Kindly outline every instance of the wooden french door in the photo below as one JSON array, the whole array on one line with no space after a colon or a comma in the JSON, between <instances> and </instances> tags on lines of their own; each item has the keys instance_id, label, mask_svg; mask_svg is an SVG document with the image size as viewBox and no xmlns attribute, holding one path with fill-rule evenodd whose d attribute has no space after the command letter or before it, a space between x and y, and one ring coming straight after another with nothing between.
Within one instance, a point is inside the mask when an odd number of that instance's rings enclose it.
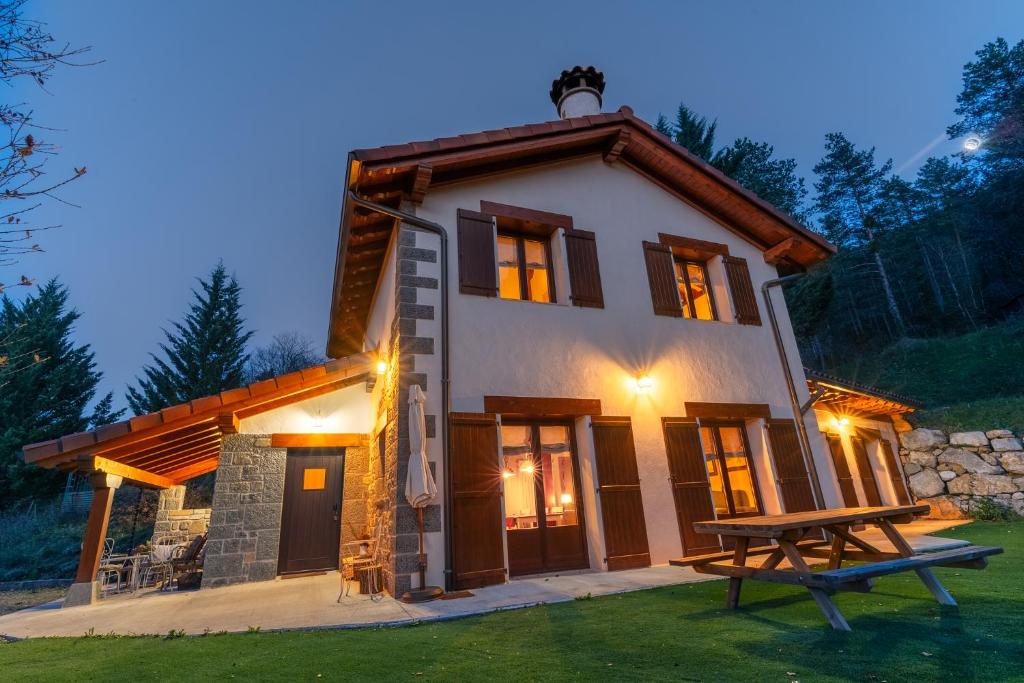
<instances>
[{"instance_id":1,"label":"wooden french door","mask_svg":"<svg viewBox=\"0 0 1024 683\"><path fill-rule=\"evenodd\" d=\"M720 538L716 535L697 533L692 526L694 522L714 520L715 514L700 433L696 420L677 418L663 418L663 429L678 527L684 555L691 556L721 550Z\"/></svg>"},{"instance_id":2,"label":"wooden french door","mask_svg":"<svg viewBox=\"0 0 1024 683\"><path fill-rule=\"evenodd\" d=\"M599 495L601 507L608 570L615 570L649 566L651 562L631 423L629 417L591 417Z\"/></svg>"},{"instance_id":3,"label":"wooden french door","mask_svg":"<svg viewBox=\"0 0 1024 683\"><path fill-rule=\"evenodd\" d=\"M451 515L453 588L468 589L503 583L505 579L504 548L501 533L502 526L501 475L498 465L498 429L496 417L492 414L452 413L450 428L451 447L450 460L452 495Z\"/></svg>"},{"instance_id":4,"label":"wooden french door","mask_svg":"<svg viewBox=\"0 0 1024 683\"><path fill-rule=\"evenodd\" d=\"M881 438L879 442L887 471L899 505L908 505L912 503L903 474L891 445L887 439Z\"/></svg>"},{"instance_id":5,"label":"wooden french door","mask_svg":"<svg viewBox=\"0 0 1024 683\"><path fill-rule=\"evenodd\" d=\"M842 496L844 507L858 507L859 503L851 471L845 454L840 436L829 433L826 437L828 446L833 463Z\"/></svg>"},{"instance_id":6,"label":"wooden french door","mask_svg":"<svg viewBox=\"0 0 1024 683\"><path fill-rule=\"evenodd\" d=\"M501 458L501 474L504 485L504 513L509 575L516 576L589 567L582 507L579 495L580 485L572 422L503 420L501 428L502 449Z\"/></svg>"},{"instance_id":7,"label":"wooden french door","mask_svg":"<svg viewBox=\"0 0 1024 683\"><path fill-rule=\"evenodd\" d=\"M339 556L341 504L343 493L344 448L290 448L287 452L278 569L281 574L338 568Z\"/></svg>"},{"instance_id":8,"label":"wooden french door","mask_svg":"<svg viewBox=\"0 0 1024 683\"><path fill-rule=\"evenodd\" d=\"M866 448L865 440L858 435L851 435L850 438L858 473L868 506L882 506L881 498L870 460Z\"/></svg>"}]
</instances>

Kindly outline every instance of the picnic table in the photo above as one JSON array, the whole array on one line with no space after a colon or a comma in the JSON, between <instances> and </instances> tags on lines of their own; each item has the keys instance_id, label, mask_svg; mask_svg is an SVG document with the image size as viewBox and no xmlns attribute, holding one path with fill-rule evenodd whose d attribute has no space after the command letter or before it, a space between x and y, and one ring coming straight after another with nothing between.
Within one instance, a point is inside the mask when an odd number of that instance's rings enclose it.
<instances>
[{"instance_id":1,"label":"picnic table","mask_svg":"<svg viewBox=\"0 0 1024 683\"><path fill-rule=\"evenodd\" d=\"M930 570L934 565L982 570L987 564L986 557L1003 552L1000 547L968 546L917 555L896 527L928 512L929 505L906 505L901 506L843 508L698 522L693 525L698 533L719 535L735 543L734 550L670 560L670 566L692 566L696 572L730 577L726 605L733 609L738 606L742 579L751 579L805 586L833 628L849 632L850 627L830 597L837 591L869 592L873 578L913 570L940 604L956 606L956 602ZM876 525L895 548L895 552L881 550L854 533L862 525ZM827 559L827 570L813 572L806 559ZM759 565L747 566L748 557L768 555ZM819 528L831 535L831 542L824 540ZM788 560L790 569L778 569L783 560ZM855 566L843 567L843 562L860 562ZM751 548L752 542L772 543Z\"/></svg>"}]
</instances>

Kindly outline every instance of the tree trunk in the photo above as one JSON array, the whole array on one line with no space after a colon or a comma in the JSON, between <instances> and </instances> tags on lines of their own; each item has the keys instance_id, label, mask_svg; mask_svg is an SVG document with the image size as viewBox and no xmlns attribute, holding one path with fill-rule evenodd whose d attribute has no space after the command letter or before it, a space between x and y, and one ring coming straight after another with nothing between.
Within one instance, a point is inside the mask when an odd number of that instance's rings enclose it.
<instances>
[{"instance_id":1,"label":"tree trunk","mask_svg":"<svg viewBox=\"0 0 1024 683\"><path fill-rule=\"evenodd\" d=\"M941 313L945 313L945 300L938 282L936 274L925 244L919 235L915 235L915 239L918 245L922 258L930 287L937 306Z\"/></svg>"},{"instance_id":2,"label":"tree trunk","mask_svg":"<svg viewBox=\"0 0 1024 683\"><path fill-rule=\"evenodd\" d=\"M889 277L879 253L877 249L872 246L872 252L884 290L888 309L893 321L896 325L898 336L905 336L906 328L902 315L899 310L891 283Z\"/></svg>"}]
</instances>

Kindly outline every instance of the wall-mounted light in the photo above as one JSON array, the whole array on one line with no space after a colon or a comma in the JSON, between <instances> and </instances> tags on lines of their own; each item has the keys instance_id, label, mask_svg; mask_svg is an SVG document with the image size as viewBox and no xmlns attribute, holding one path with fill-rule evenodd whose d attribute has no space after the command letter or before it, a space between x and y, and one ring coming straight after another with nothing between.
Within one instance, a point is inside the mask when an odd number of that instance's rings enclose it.
<instances>
[{"instance_id":1,"label":"wall-mounted light","mask_svg":"<svg viewBox=\"0 0 1024 683\"><path fill-rule=\"evenodd\" d=\"M504 468L503 467L502 474L503 479L507 479L511 478L516 475L509 469L508 468Z\"/></svg>"},{"instance_id":2,"label":"wall-mounted light","mask_svg":"<svg viewBox=\"0 0 1024 683\"><path fill-rule=\"evenodd\" d=\"M648 374L640 374L633 379L633 385L634 391L638 394L647 394L651 392L653 388L653 380Z\"/></svg>"},{"instance_id":3,"label":"wall-mounted light","mask_svg":"<svg viewBox=\"0 0 1024 683\"><path fill-rule=\"evenodd\" d=\"M382 359L378 359L376 366L376 371L378 375L382 375L386 373L388 368L388 365L386 361Z\"/></svg>"},{"instance_id":4,"label":"wall-mounted light","mask_svg":"<svg viewBox=\"0 0 1024 683\"><path fill-rule=\"evenodd\" d=\"M316 414L312 416L311 421L311 426L314 431L318 431L322 429L323 425L323 419L321 414L318 409Z\"/></svg>"},{"instance_id":5,"label":"wall-mounted light","mask_svg":"<svg viewBox=\"0 0 1024 683\"><path fill-rule=\"evenodd\" d=\"M529 460L525 460L520 463L519 468L519 472L527 474L533 474L535 470L534 464Z\"/></svg>"},{"instance_id":6,"label":"wall-mounted light","mask_svg":"<svg viewBox=\"0 0 1024 683\"><path fill-rule=\"evenodd\" d=\"M848 417L843 416L841 417L833 417L833 424L836 429L841 429L849 425L850 421Z\"/></svg>"}]
</instances>

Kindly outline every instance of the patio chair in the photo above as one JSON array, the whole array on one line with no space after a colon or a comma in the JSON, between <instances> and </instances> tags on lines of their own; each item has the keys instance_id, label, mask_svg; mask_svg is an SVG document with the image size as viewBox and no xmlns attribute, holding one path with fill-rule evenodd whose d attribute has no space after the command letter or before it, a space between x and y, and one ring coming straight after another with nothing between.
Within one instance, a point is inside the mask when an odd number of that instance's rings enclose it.
<instances>
[{"instance_id":1,"label":"patio chair","mask_svg":"<svg viewBox=\"0 0 1024 683\"><path fill-rule=\"evenodd\" d=\"M340 572L341 588L337 602L349 594L352 582L361 574L367 586L360 585L360 592L368 593L373 601L383 598L383 587L380 580L382 576L382 564L380 556L383 532L382 515L378 514L373 537L369 539L362 539L345 543L341 545Z\"/></svg>"},{"instance_id":2,"label":"patio chair","mask_svg":"<svg viewBox=\"0 0 1024 683\"><path fill-rule=\"evenodd\" d=\"M99 583L101 594L117 593L129 585L131 568L126 563L127 555L114 555L114 539L107 537L104 542L104 546L96 578Z\"/></svg>"},{"instance_id":3,"label":"patio chair","mask_svg":"<svg viewBox=\"0 0 1024 683\"><path fill-rule=\"evenodd\" d=\"M148 559L141 568L141 580L136 584L139 588L160 583L161 587L166 587L172 576L171 558L177 550L174 546L180 546L180 541L175 537L160 537L153 540L152 549Z\"/></svg>"},{"instance_id":4,"label":"patio chair","mask_svg":"<svg viewBox=\"0 0 1024 683\"><path fill-rule=\"evenodd\" d=\"M179 546L174 552L170 560L171 575L168 585L188 574L201 572L205 556L207 534L203 533L194 537L188 546Z\"/></svg>"}]
</instances>

